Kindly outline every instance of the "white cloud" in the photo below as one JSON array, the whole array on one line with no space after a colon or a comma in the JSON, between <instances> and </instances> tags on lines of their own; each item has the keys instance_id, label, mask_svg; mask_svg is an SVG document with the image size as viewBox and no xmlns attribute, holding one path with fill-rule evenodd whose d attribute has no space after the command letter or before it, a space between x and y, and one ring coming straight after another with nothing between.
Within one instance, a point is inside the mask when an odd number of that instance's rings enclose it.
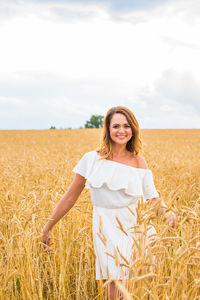
<instances>
[{"instance_id":1,"label":"white cloud","mask_svg":"<svg viewBox=\"0 0 200 300\"><path fill-rule=\"evenodd\" d=\"M130 104L134 105L134 106L142 109L146 109L148 106L147 101L145 101L141 99L137 96L133 97L132 99L132 97L128 97L128 102L129 100Z\"/></svg>"},{"instance_id":2,"label":"white cloud","mask_svg":"<svg viewBox=\"0 0 200 300\"><path fill-rule=\"evenodd\" d=\"M21 104L24 102L20 99L19 99L12 97L0 97L0 104Z\"/></svg>"},{"instance_id":3,"label":"white cloud","mask_svg":"<svg viewBox=\"0 0 200 300\"><path fill-rule=\"evenodd\" d=\"M173 106L167 105L162 105L161 107L160 105L160 110L165 111L172 111L177 109Z\"/></svg>"},{"instance_id":4,"label":"white cloud","mask_svg":"<svg viewBox=\"0 0 200 300\"><path fill-rule=\"evenodd\" d=\"M52 100L48 100L48 106L52 108L54 111L55 112L59 113L59 115L64 114L74 114L74 115L86 117L86 116L91 114L91 104L82 102L76 102L72 100L66 99L50 99ZM94 104L96 103L92 104L92 110L94 113L105 114L105 110L103 108L102 110L101 104Z\"/></svg>"},{"instance_id":5,"label":"white cloud","mask_svg":"<svg viewBox=\"0 0 200 300\"><path fill-rule=\"evenodd\" d=\"M174 101L183 105L188 105L194 108L198 112L200 112L200 80L197 80L191 72L183 73L178 72L169 69L164 72L163 73L160 79L155 82L155 87L158 93L163 97L163 96L167 99Z\"/></svg>"},{"instance_id":6,"label":"white cloud","mask_svg":"<svg viewBox=\"0 0 200 300\"><path fill-rule=\"evenodd\" d=\"M194 34L192 41L188 41L188 40L183 41L178 39L175 39L171 37L162 37L162 40L168 44L174 47L186 47L191 48L195 50L199 50L200 48L200 43L196 43L195 38L196 40L196 36ZM190 37L191 39L191 36Z\"/></svg>"}]
</instances>

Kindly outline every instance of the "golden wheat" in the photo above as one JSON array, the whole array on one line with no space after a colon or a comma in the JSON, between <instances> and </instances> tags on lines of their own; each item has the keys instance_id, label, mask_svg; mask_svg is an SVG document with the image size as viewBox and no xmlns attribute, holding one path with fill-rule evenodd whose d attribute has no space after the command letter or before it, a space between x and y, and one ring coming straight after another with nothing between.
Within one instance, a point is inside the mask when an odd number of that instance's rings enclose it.
<instances>
[{"instance_id":1,"label":"golden wheat","mask_svg":"<svg viewBox=\"0 0 200 300\"><path fill-rule=\"evenodd\" d=\"M0 299L7 299L101 299L106 299L103 290L105 286L102 282L95 281L95 255L92 236L92 206L88 190L84 190L75 205L68 213L52 230L50 251L45 253L41 240L41 230L59 200L63 196L73 177L72 168L84 153L94 149L98 146L101 129L82 129L78 130L0 131L0 223L1 227L0 236ZM164 219L154 214L144 203L140 203L137 212L138 222L132 229L139 237L135 242L130 264L123 256L124 267L129 268L130 278L125 286L118 282L116 284L123 295L125 299L184 299L191 300L200 298L200 200L199 196L200 168L200 153L199 148L200 130L190 130L141 130L141 138L143 142L143 155L153 173L156 187L161 197L171 210L179 214L179 221L177 229L172 229L164 223ZM152 236L152 242L146 245L146 231L150 221L157 231L157 236ZM108 253L119 263L117 253L113 255ZM126 234L121 223L118 219L119 228ZM107 242L101 231L102 242Z\"/></svg>"}]
</instances>

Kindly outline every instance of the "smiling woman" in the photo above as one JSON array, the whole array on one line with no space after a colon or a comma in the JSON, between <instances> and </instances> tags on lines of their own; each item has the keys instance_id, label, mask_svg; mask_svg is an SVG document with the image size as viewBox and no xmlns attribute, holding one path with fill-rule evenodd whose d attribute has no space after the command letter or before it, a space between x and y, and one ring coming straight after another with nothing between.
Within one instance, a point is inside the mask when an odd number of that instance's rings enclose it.
<instances>
[{"instance_id":1,"label":"smiling woman","mask_svg":"<svg viewBox=\"0 0 200 300\"><path fill-rule=\"evenodd\" d=\"M91 193L91 199L93 206L93 239L96 258L96 280L101 280L105 281L111 279L110 286L110 300L115 299L117 291L113 280L128 280L130 273L131 255L135 248L134 242L132 236L134 233L134 239L138 239L137 232L130 231L131 228L137 227L137 206L140 199L148 200L152 203L160 198L154 184L152 171L148 168L144 158L140 157L138 154L141 147L141 142L139 138L139 126L135 117L131 111L125 107L120 106L112 108L108 111L104 120L103 139L102 144L98 151L90 151L84 154L73 170L76 175L70 187L55 209L49 220L44 227L42 241L49 246L49 232L59 219L67 213L75 203L84 187L89 188ZM147 244L152 234L157 234L151 224L146 231L147 239ZM175 227L175 217L173 214L169 219ZM161 212L165 214L166 207L164 203Z\"/></svg>"}]
</instances>

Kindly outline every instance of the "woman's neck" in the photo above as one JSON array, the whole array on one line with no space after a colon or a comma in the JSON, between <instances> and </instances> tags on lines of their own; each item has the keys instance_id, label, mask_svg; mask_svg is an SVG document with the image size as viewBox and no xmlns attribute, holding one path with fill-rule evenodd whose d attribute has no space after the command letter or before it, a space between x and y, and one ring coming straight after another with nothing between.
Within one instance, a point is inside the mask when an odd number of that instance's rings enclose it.
<instances>
[{"instance_id":1,"label":"woman's neck","mask_svg":"<svg viewBox=\"0 0 200 300\"><path fill-rule=\"evenodd\" d=\"M114 144L113 146L112 144L112 149L113 157L117 158L122 157L126 155L127 155L128 151L126 148L126 145L124 145Z\"/></svg>"}]
</instances>

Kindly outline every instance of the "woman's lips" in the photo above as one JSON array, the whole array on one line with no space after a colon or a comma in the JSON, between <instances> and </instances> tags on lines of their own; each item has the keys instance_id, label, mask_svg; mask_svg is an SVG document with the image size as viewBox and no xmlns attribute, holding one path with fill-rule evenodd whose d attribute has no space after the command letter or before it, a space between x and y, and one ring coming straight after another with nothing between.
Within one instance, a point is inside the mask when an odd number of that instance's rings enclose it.
<instances>
[{"instance_id":1,"label":"woman's lips","mask_svg":"<svg viewBox=\"0 0 200 300\"><path fill-rule=\"evenodd\" d=\"M128 137L126 136L117 136L119 135L115 136L118 138L123 138L121 139Z\"/></svg>"}]
</instances>

